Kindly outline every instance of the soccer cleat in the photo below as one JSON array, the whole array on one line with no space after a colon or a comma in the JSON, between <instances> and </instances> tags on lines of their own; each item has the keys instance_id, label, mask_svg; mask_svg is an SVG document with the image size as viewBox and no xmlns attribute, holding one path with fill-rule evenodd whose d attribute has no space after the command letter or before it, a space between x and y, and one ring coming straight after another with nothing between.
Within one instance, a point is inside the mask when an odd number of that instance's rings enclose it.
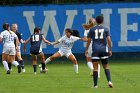
<instances>
[{"instance_id":1,"label":"soccer cleat","mask_svg":"<svg viewBox=\"0 0 140 93\"><path fill-rule=\"evenodd\" d=\"M20 65L17 66L18 70L19 75L21 73L21 69Z\"/></svg>"},{"instance_id":2,"label":"soccer cleat","mask_svg":"<svg viewBox=\"0 0 140 93\"><path fill-rule=\"evenodd\" d=\"M23 74L25 72L27 71L24 69L22 69Z\"/></svg>"},{"instance_id":3,"label":"soccer cleat","mask_svg":"<svg viewBox=\"0 0 140 93\"><path fill-rule=\"evenodd\" d=\"M34 72L34 76L35 75L38 73Z\"/></svg>"},{"instance_id":4,"label":"soccer cleat","mask_svg":"<svg viewBox=\"0 0 140 93\"><path fill-rule=\"evenodd\" d=\"M90 88L94 88L97 89L98 88L97 84L95 87L94 85Z\"/></svg>"},{"instance_id":5,"label":"soccer cleat","mask_svg":"<svg viewBox=\"0 0 140 93\"><path fill-rule=\"evenodd\" d=\"M10 70L8 70L6 74L10 74Z\"/></svg>"},{"instance_id":6,"label":"soccer cleat","mask_svg":"<svg viewBox=\"0 0 140 93\"><path fill-rule=\"evenodd\" d=\"M113 88L113 86L112 82L109 81L108 84L109 87L112 88Z\"/></svg>"},{"instance_id":7,"label":"soccer cleat","mask_svg":"<svg viewBox=\"0 0 140 93\"><path fill-rule=\"evenodd\" d=\"M41 68L40 73L45 73L49 70L45 68L44 70L42 69Z\"/></svg>"}]
</instances>

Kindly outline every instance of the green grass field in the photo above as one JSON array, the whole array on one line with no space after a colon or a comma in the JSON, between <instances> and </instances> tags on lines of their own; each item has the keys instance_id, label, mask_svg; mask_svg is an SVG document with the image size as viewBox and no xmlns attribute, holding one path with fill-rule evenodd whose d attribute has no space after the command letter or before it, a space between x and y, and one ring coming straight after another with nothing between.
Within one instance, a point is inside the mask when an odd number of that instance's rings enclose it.
<instances>
[{"instance_id":1,"label":"green grass field","mask_svg":"<svg viewBox=\"0 0 140 93\"><path fill-rule=\"evenodd\" d=\"M107 81L102 67L101 70L101 77L99 80L98 85L98 89L91 88L91 87L93 83L92 78L89 74L90 72L86 64L87 63L80 63L79 66L79 74L75 74L74 71L73 65L68 63L67 65L66 63L60 64L57 63L53 64L48 64L48 69L49 69L47 74L43 74L39 73L39 69L38 68L38 73L35 75L34 75L32 67L30 64L26 65L26 71L25 73L17 74L17 68L15 67L13 67L13 69L10 75L7 75L2 65L0 67L0 93L139 93L140 89L140 62L112 62L110 63L111 73L112 79L114 86L113 88L108 88L107 83Z\"/></svg>"}]
</instances>

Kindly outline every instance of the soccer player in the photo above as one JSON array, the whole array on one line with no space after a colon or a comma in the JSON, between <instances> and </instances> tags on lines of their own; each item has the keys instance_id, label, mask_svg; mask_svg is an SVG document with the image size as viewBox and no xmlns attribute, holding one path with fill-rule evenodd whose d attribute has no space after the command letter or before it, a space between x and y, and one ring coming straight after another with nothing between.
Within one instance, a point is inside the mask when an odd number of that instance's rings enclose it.
<instances>
[{"instance_id":1,"label":"soccer player","mask_svg":"<svg viewBox=\"0 0 140 93\"><path fill-rule=\"evenodd\" d=\"M92 53L92 42L91 42L88 49L88 54L86 56L87 64L89 68L91 71L90 75L93 75L93 65L91 57ZM91 27L93 27L96 23L95 19L91 18L90 17L89 22L88 24L83 24L83 28L85 29L84 34L84 38L88 39L87 38L87 36ZM98 64L98 78L100 78L100 64Z\"/></svg>"},{"instance_id":2,"label":"soccer player","mask_svg":"<svg viewBox=\"0 0 140 93\"><path fill-rule=\"evenodd\" d=\"M22 69L22 72L25 72L26 71L24 67L24 61L21 56L20 45L19 43L18 48L19 46L19 50L16 50L16 55L18 62L20 65ZM19 42L23 44L25 42L22 40L21 33L18 32L18 25L16 24L12 24L12 30L18 37ZM8 63L9 69L11 69L11 65L12 64ZM15 43L16 45L16 42Z\"/></svg>"},{"instance_id":3,"label":"soccer player","mask_svg":"<svg viewBox=\"0 0 140 93\"><path fill-rule=\"evenodd\" d=\"M2 62L4 66L5 70L6 68L7 74L10 74L10 72L7 61L9 55L9 62L13 62L11 63L16 66L18 69L18 73L22 72L21 71L21 68L18 62L16 61L15 60L15 53L16 55L15 51L17 51L15 49L19 50L18 47L18 42L19 44L18 38L16 34L10 30L10 26L8 23L4 23L6 24L3 24L3 28L4 30L5 31L1 32L0 37L0 41L3 42L3 46L2 57ZM15 47L14 41L16 38L16 45Z\"/></svg>"},{"instance_id":4,"label":"soccer player","mask_svg":"<svg viewBox=\"0 0 140 93\"><path fill-rule=\"evenodd\" d=\"M88 54L88 49L92 39L93 43L92 44L92 60L94 69L93 72L93 79L94 83L93 87L96 88L98 88L97 84L98 80L98 67L99 61L101 61L105 72L106 77L108 82L108 85L111 89L113 86L113 85L111 81L111 79L109 67L108 60L109 56L113 55L112 54L112 43L109 32L108 28L107 28L102 25L104 20L103 16L98 16L97 15L96 20L97 25L91 28L88 35L88 41L86 47L86 52L84 53Z\"/></svg>"},{"instance_id":5,"label":"soccer player","mask_svg":"<svg viewBox=\"0 0 140 93\"><path fill-rule=\"evenodd\" d=\"M26 52L26 44L30 41L31 46L30 47L30 51L32 58L34 73L35 75L37 71L37 55L39 55L41 60L42 68L42 73L46 73L47 70L45 66L45 59L44 54L42 50L42 39L45 43L49 44L53 44L52 43L45 39L44 35L40 33L40 28L39 27L35 27L34 30L34 34L33 34L25 41L24 46L24 52Z\"/></svg>"},{"instance_id":6,"label":"soccer player","mask_svg":"<svg viewBox=\"0 0 140 93\"><path fill-rule=\"evenodd\" d=\"M71 49L75 41L80 40L84 40L84 38L79 38L79 33L76 33L79 31L75 30L74 31L74 32L70 29L65 29L65 35L62 37L57 41L52 43L53 45L58 44L60 43L60 47L58 52L54 53L53 55L46 59L45 63L47 64L49 62L56 59L57 58L64 56L66 56L74 65L75 74L76 73L78 73L78 64L76 59L74 55L72 54ZM73 36L73 33L75 33L76 36Z\"/></svg>"}]
</instances>

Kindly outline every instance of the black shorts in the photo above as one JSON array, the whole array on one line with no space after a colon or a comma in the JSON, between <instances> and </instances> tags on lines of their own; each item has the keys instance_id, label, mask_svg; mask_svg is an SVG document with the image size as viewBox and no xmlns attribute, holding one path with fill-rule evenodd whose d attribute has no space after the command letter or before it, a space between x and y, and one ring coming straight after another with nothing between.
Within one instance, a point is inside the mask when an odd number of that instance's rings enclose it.
<instances>
[{"instance_id":1,"label":"black shorts","mask_svg":"<svg viewBox=\"0 0 140 93\"><path fill-rule=\"evenodd\" d=\"M108 52L93 52L92 55L92 62L94 62L101 61L103 65L104 64L108 64L108 60L109 56L108 57Z\"/></svg>"}]
</instances>

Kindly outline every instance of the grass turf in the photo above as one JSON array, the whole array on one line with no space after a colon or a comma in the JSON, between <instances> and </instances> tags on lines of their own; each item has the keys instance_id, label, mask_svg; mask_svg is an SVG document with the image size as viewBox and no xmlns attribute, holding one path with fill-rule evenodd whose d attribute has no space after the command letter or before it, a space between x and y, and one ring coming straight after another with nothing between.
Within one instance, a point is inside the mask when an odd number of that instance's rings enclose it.
<instances>
[{"instance_id":1,"label":"grass turf","mask_svg":"<svg viewBox=\"0 0 140 93\"><path fill-rule=\"evenodd\" d=\"M139 69L140 63L138 62L130 62L132 63L126 62L111 62L110 65L112 79L114 87L110 89L107 85L107 81L102 67L101 70L101 77L98 82L98 89L91 88L92 84L93 84L92 77L89 75L90 71L87 66L86 63L80 63L79 66L79 74L75 74L74 72L74 68L72 64L65 64L67 63L59 64L49 64L47 65L49 70L47 74L43 74L39 73L39 68L36 75L34 75L32 66L31 64L25 65L26 71L25 73L17 74L17 68L15 67L13 67L13 69L10 75L7 75L2 65L0 67L0 93L139 93L140 83L140 76L139 71L140 73L140 67Z\"/></svg>"}]
</instances>

